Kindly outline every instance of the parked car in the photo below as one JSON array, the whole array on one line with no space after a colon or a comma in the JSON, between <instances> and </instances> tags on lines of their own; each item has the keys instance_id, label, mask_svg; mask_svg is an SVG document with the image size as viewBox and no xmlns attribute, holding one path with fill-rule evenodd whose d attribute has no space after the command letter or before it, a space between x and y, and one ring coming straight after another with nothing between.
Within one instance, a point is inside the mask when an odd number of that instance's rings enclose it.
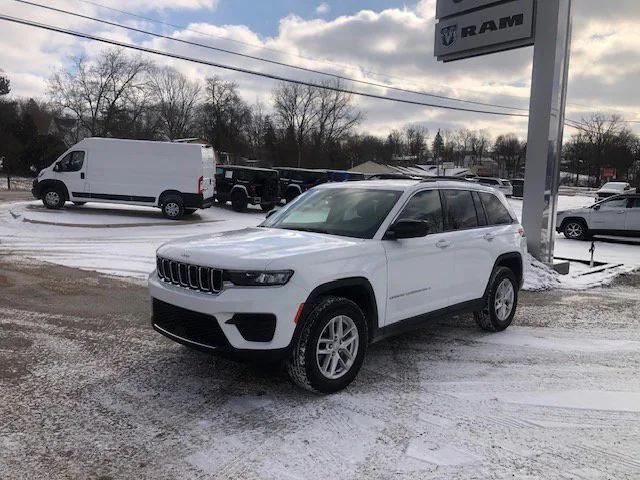
<instances>
[{"instance_id":1,"label":"parked car","mask_svg":"<svg viewBox=\"0 0 640 480\"><path fill-rule=\"evenodd\" d=\"M478 177L473 180L483 185L490 186L502 192L505 196L509 197L513 196L513 187L510 181L498 178L488 177Z\"/></svg>"},{"instance_id":2,"label":"parked car","mask_svg":"<svg viewBox=\"0 0 640 480\"><path fill-rule=\"evenodd\" d=\"M626 193L636 193L636 189L631 187L629 183L625 182L606 182L596 193L596 201L611 197L611 196L618 195Z\"/></svg>"},{"instance_id":3,"label":"parked car","mask_svg":"<svg viewBox=\"0 0 640 480\"><path fill-rule=\"evenodd\" d=\"M271 213L259 227L204 235L170 242L157 249L157 269L149 276L153 328L170 339L190 347L234 357L266 361L285 361L291 378L301 387L320 392L336 392L351 383L362 365L368 345L383 338L415 328L438 317L466 311L473 312L480 328L489 331L502 331L512 323L523 277L523 260L526 250L525 235L505 197L495 190L470 182L444 181L385 180L323 184L303 194L299 199Z\"/></svg>"},{"instance_id":4,"label":"parked car","mask_svg":"<svg viewBox=\"0 0 640 480\"><path fill-rule=\"evenodd\" d=\"M68 200L80 206L89 201L160 207L166 218L175 219L194 213L196 209L207 208L213 203L216 154L209 145L100 138L87 138L76 144L63 154L50 166L40 171L33 183L32 194L50 209L61 209Z\"/></svg>"},{"instance_id":5,"label":"parked car","mask_svg":"<svg viewBox=\"0 0 640 480\"><path fill-rule=\"evenodd\" d=\"M523 179L511 179L510 181L512 185L512 196L515 197L519 198L523 198L524 194L524 186L525 180Z\"/></svg>"},{"instance_id":6,"label":"parked car","mask_svg":"<svg viewBox=\"0 0 640 480\"><path fill-rule=\"evenodd\" d=\"M591 206L558 212L556 222L556 228L558 232L562 232L566 238L577 240L589 239L592 235L603 234L626 236L640 236L640 194L625 194L608 198Z\"/></svg>"},{"instance_id":7,"label":"parked car","mask_svg":"<svg viewBox=\"0 0 640 480\"><path fill-rule=\"evenodd\" d=\"M279 176L277 170L254 167L223 165L218 165L216 169L216 199L223 204L230 200L234 211L244 211L248 204L259 205L265 211L271 210L280 202L279 193Z\"/></svg>"},{"instance_id":8,"label":"parked car","mask_svg":"<svg viewBox=\"0 0 640 480\"><path fill-rule=\"evenodd\" d=\"M318 170L287 167L273 167L279 172L280 180L280 193L285 202L289 203L300 194L315 186L329 181L329 176L326 170Z\"/></svg>"}]
</instances>

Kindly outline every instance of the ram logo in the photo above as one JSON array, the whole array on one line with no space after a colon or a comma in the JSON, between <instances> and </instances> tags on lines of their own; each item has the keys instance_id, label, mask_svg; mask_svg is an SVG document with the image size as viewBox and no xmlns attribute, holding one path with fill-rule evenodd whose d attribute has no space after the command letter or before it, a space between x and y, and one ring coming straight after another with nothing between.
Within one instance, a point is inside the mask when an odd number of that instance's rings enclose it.
<instances>
[{"instance_id":1,"label":"ram logo","mask_svg":"<svg viewBox=\"0 0 640 480\"><path fill-rule=\"evenodd\" d=\"M451 25L441 28L441 42L444 47L449 47L453 45L456 41L457 37L457 31L458 25Z\"/></svg>"}]
</instances>

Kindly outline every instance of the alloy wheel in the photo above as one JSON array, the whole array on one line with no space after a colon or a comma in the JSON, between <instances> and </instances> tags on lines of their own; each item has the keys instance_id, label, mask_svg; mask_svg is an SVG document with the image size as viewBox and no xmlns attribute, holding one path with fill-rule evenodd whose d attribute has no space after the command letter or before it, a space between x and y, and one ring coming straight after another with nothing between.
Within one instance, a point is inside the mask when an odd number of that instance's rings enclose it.
<instances>
[{"instance_id":1,"label":"alloy wheel","mask_svg":"<svg viewBox=\"0 0 640 480\"><path fill-rule=\"evenodd\" d=\"M499 285L496 291L494 305L496 316L501 321L505 321L511 313L514 305L515 291L512 283L508 278L504 278Z\"/></svg>"},{"instance_id":2,"label":"alloy wheel","mask_svg":"<svg viewBox=\"0 0 640 480\"><path fill-rule=\"evenodd\" d=\"M331 319L327 324L321 333L316 346L316 360L321 373L328 379L337 379L343 376L350 370L354 363L358 352L359 344L359 335L358 330L353 319L345 315L340 315Z\"/></svg>"}]
</instances>

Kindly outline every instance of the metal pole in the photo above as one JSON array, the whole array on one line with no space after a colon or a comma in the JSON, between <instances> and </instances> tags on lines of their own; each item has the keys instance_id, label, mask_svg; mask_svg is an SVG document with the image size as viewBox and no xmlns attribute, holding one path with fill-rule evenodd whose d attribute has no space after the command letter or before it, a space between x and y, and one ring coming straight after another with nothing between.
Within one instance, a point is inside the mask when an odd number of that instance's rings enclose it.
<instances>
[{"instance_id":1,"label":"metal pole","mask_svg":"<svg viewBox=\"0 0 640 480\"><path fill-rule=\"evenodd\" d=\"M536 37L534 51L526 164L523 209L523 225L527 235L529 252L539 260L548 264L553 264L554 239L561 156L567 79L570 53L571 21L571 0L538 0L535 25Z\"/></svg>"}]
</instances>

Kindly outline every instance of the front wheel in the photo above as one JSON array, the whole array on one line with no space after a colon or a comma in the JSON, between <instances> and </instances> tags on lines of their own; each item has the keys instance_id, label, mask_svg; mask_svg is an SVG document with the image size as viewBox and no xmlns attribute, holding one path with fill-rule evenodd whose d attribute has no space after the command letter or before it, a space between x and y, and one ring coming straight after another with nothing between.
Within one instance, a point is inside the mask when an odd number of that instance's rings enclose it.
<instances>
[{"instance_id":1,"label":"front wheel","mask_svg":"<svg viewBox=\"0 0 640 480\"><path fill-rule=\"evenodd\" d=\"M512 270L505 267L498 267L494 272L490 280L489 289L485 306L482 310L474 312L476 322L480 328L486 331L496 332L505 330L511 324L516 311L518 295L518 283Z\"/></svg>"},{"instance_id":2,"label":"front wheel","mask_svg":"<svg viewBox=\"0 0 640 480\"><path fill-rule=\"evenodd\" d=\"M44 205L47 209L59 209L63 207L65 202L65 198L61 191L55 187L51 187L44 191L42 196L42 200Z\"/></svg>"},{"instance_id":3,"label":"front wheel","mask_svg":"<svg viewBox=\"0 0 640 480\"><path fill-rule=\"evenodd\" d=\"M576 240L582 240L586 239L588 235L588 231L584 223L579 221L569 220L571 221L567 221L562 230L565 237L569 239Z\"/></svg>"},{"instance_id":4,"label":"front wheel","mask_svg":"<svg viewBox=\"0 0 640 480\"><path fill-rule=\"evenodd\" d=\"M368 336L367 325L362 311L354 302L342 297L328 296L323 298L314 306L305 323L287 365L288 374L296 384L307 390L324 393L332 393L343 389L351 383L359 372L365 356Z\"/></svg>"}]
</instances>

